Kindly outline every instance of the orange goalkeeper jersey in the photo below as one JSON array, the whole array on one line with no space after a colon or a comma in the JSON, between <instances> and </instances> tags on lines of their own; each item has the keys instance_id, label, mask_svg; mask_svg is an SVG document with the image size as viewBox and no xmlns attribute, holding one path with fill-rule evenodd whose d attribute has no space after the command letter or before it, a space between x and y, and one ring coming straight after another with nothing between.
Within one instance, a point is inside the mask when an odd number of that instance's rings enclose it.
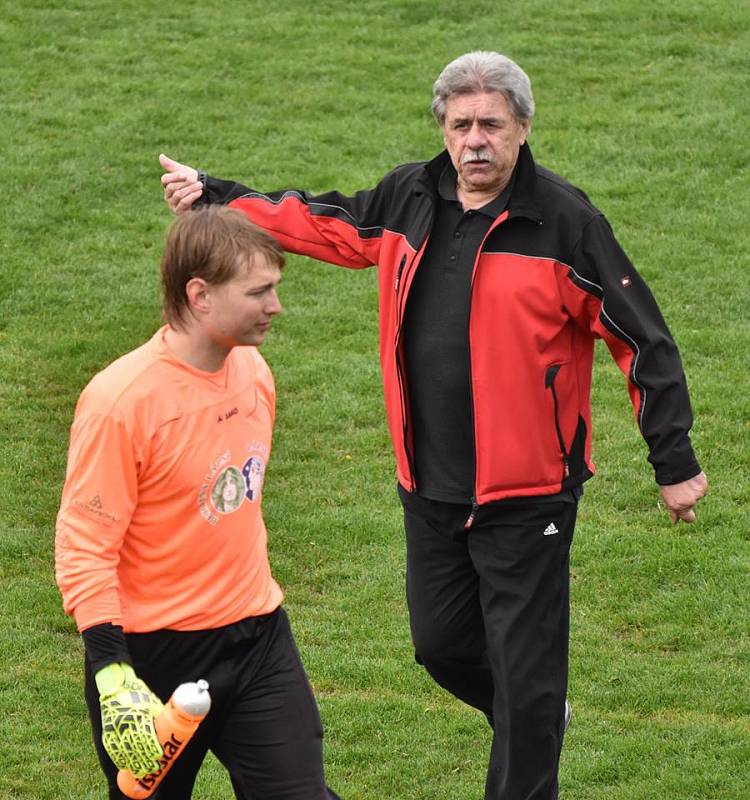
<instances>
[{"instance_id":1,"label":"orange goalkeeper jersey","mask_svg":"<svg viewBox=\"0 0 750 800\"><path fill-rule=\"evenodd\" d=\"M146 344L115 361L91 380L78 401L72 427L66 479L56 529L56 574L66 612L73 615L80 631L107 621L124 627L125 632L143 632L160 629L195 630L218 628L246 617L270 613L280 605L283 593L271 575L267 551L267 535L261 511L263 478L270 451L275 408L274 382L267 364L254 347L234 347L220 372L205 373L176 358L165 345L163 327Z\"/></svg>"}]
</instances>

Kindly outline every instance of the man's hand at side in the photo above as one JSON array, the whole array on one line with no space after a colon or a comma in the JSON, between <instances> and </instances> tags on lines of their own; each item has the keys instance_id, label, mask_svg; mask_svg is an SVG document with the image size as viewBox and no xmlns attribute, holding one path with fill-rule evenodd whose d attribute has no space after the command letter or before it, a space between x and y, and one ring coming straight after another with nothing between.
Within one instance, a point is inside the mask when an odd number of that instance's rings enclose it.
<instances>
[{"instance_id":1,"label":"man's hand at side","mask_svg":"<svg viewBox=\"0 0 750 800\"><path fill-rule=\"evenodd\" d=\"M161 701L135 674L132 667L125 663L113 663L98 671L94 677L99 691L102 720L102 743L115 766L121 770L129 770L137 779L158 770L163 750L156 733L154 719L164 709Z\"/></svg>"},{"instance_id":2,"label":"man's hand at side","mask_svg":"<svg viewBox=\"0 0 750 800\"><path fill-rule=\"evenodd\" d=\"M706 493L708 489L708 483L705 473L701 472L694 477L680 483L660 486L660 494L673 524L681 520L687 523L695 522L696 516L694 510L695 505Z\"/></svg>"},{"instance_id":3,"label":"man's hand at side","mask_svg":"<svg viewBox=\"0 0 750 800\"><path fill-rule=\"evenodd\" d=\"M172 211L177 214L190 210L194 202L201 197L203 190L203 185L198 179L198 172L193 168L175 161L164 154L160 154L159 159L161 165L165 172L160 179L164 190L164 199Z\"/></svg>"}]
</instances>

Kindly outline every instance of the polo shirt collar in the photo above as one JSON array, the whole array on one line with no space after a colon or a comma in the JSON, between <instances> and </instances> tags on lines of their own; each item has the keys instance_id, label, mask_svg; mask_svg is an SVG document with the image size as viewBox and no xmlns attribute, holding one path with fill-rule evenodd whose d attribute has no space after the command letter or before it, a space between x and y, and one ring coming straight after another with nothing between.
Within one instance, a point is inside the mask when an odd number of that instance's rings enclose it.
<instances>
[{"instance_id":1,"label":"polo shirt collar","mask_svg":"<svg viewBox=\"0 0 750 800\"><path fill-rule=\"evenodd\" d=\"M525 216L538 221L542 221L541 205L537 196L536 166L528 143L524 143L520 149L519 156L511 183L510 197L501 210L507 205L511 216ZM425 163L422 177L418 182L417 191L424 190L435 192L439 186L440 179L447 164L453 167L448 152L444 150L440 154L430 161Z\"/></svg>"}]
</instances>

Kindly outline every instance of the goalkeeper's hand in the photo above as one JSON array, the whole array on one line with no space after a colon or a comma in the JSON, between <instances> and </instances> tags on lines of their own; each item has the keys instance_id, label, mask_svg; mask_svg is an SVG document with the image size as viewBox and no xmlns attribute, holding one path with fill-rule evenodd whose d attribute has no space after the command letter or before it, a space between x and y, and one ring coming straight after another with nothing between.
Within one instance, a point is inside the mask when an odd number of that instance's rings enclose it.
<instances>
[{"instance_id":1,"label":"goalkeeper's hand","mask_svg":"<svg viewBox=\"0 0 750 800\"><path fill-rule=\"evenodd\" d=\"M159 770L159 760L164 753L156 733L154 719L163 709L162 701L136 676L132 667L125 663L113 663L99 670L94 677L99 691L102 720L102 743L117 769L130 771L137 779Z\"/></svg>"}]
</instances>

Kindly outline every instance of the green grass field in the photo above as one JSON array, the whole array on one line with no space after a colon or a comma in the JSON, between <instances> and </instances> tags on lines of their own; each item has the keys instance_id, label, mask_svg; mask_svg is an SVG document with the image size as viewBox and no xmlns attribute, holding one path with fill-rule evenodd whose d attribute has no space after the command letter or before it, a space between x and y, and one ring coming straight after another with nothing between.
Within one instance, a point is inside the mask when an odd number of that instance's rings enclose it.
<instances>
[{"instance_id":1,"label":"green grass field","mask_svg":"<svg viewBox=\"0 0 750 800\"><path fill-rule=\"evenodd\" d=\"M432 81L445 63L470 48L496 49L516 59L532 77L538 109L531 142L537 160L586 189L650 284L682 349L696 416L694 442L712 486L695 525L671 528L661 508L621 377L604 350L597 352L595 454L599 469L583 500L572 558L571 698L575 717L561 761L562 800L746 800L750 795L750 531L748 461L750 448L749 193L750 6L725 0L612 0L462 4L437 0L338 0L267 2L91 0L0 2L0 162L3 168L0 237L0 799L91 800L104 797L81 696L82 648L72 622L63 615L53 575L53 535L73 406L87 378L117 356L143 342L160 323L157 267L169 214L160 197L158 152L267 190L285 186L350 191L369 186L396 163L432 157L441 141L429 114ZM479 800L490 738L483 718L438 689L412 660L403 589L404 557L393 465L382 408L376 344L376 276L373 270L355 273L292 257L281 290L286 309L262 350L276 372L279 401L275 447L267 478L265 508L274 566L326 723L328 781L347 800ZM233 793L216 761L206 762L195 797L225 800Z\"/></svg>"}]
</instances>

